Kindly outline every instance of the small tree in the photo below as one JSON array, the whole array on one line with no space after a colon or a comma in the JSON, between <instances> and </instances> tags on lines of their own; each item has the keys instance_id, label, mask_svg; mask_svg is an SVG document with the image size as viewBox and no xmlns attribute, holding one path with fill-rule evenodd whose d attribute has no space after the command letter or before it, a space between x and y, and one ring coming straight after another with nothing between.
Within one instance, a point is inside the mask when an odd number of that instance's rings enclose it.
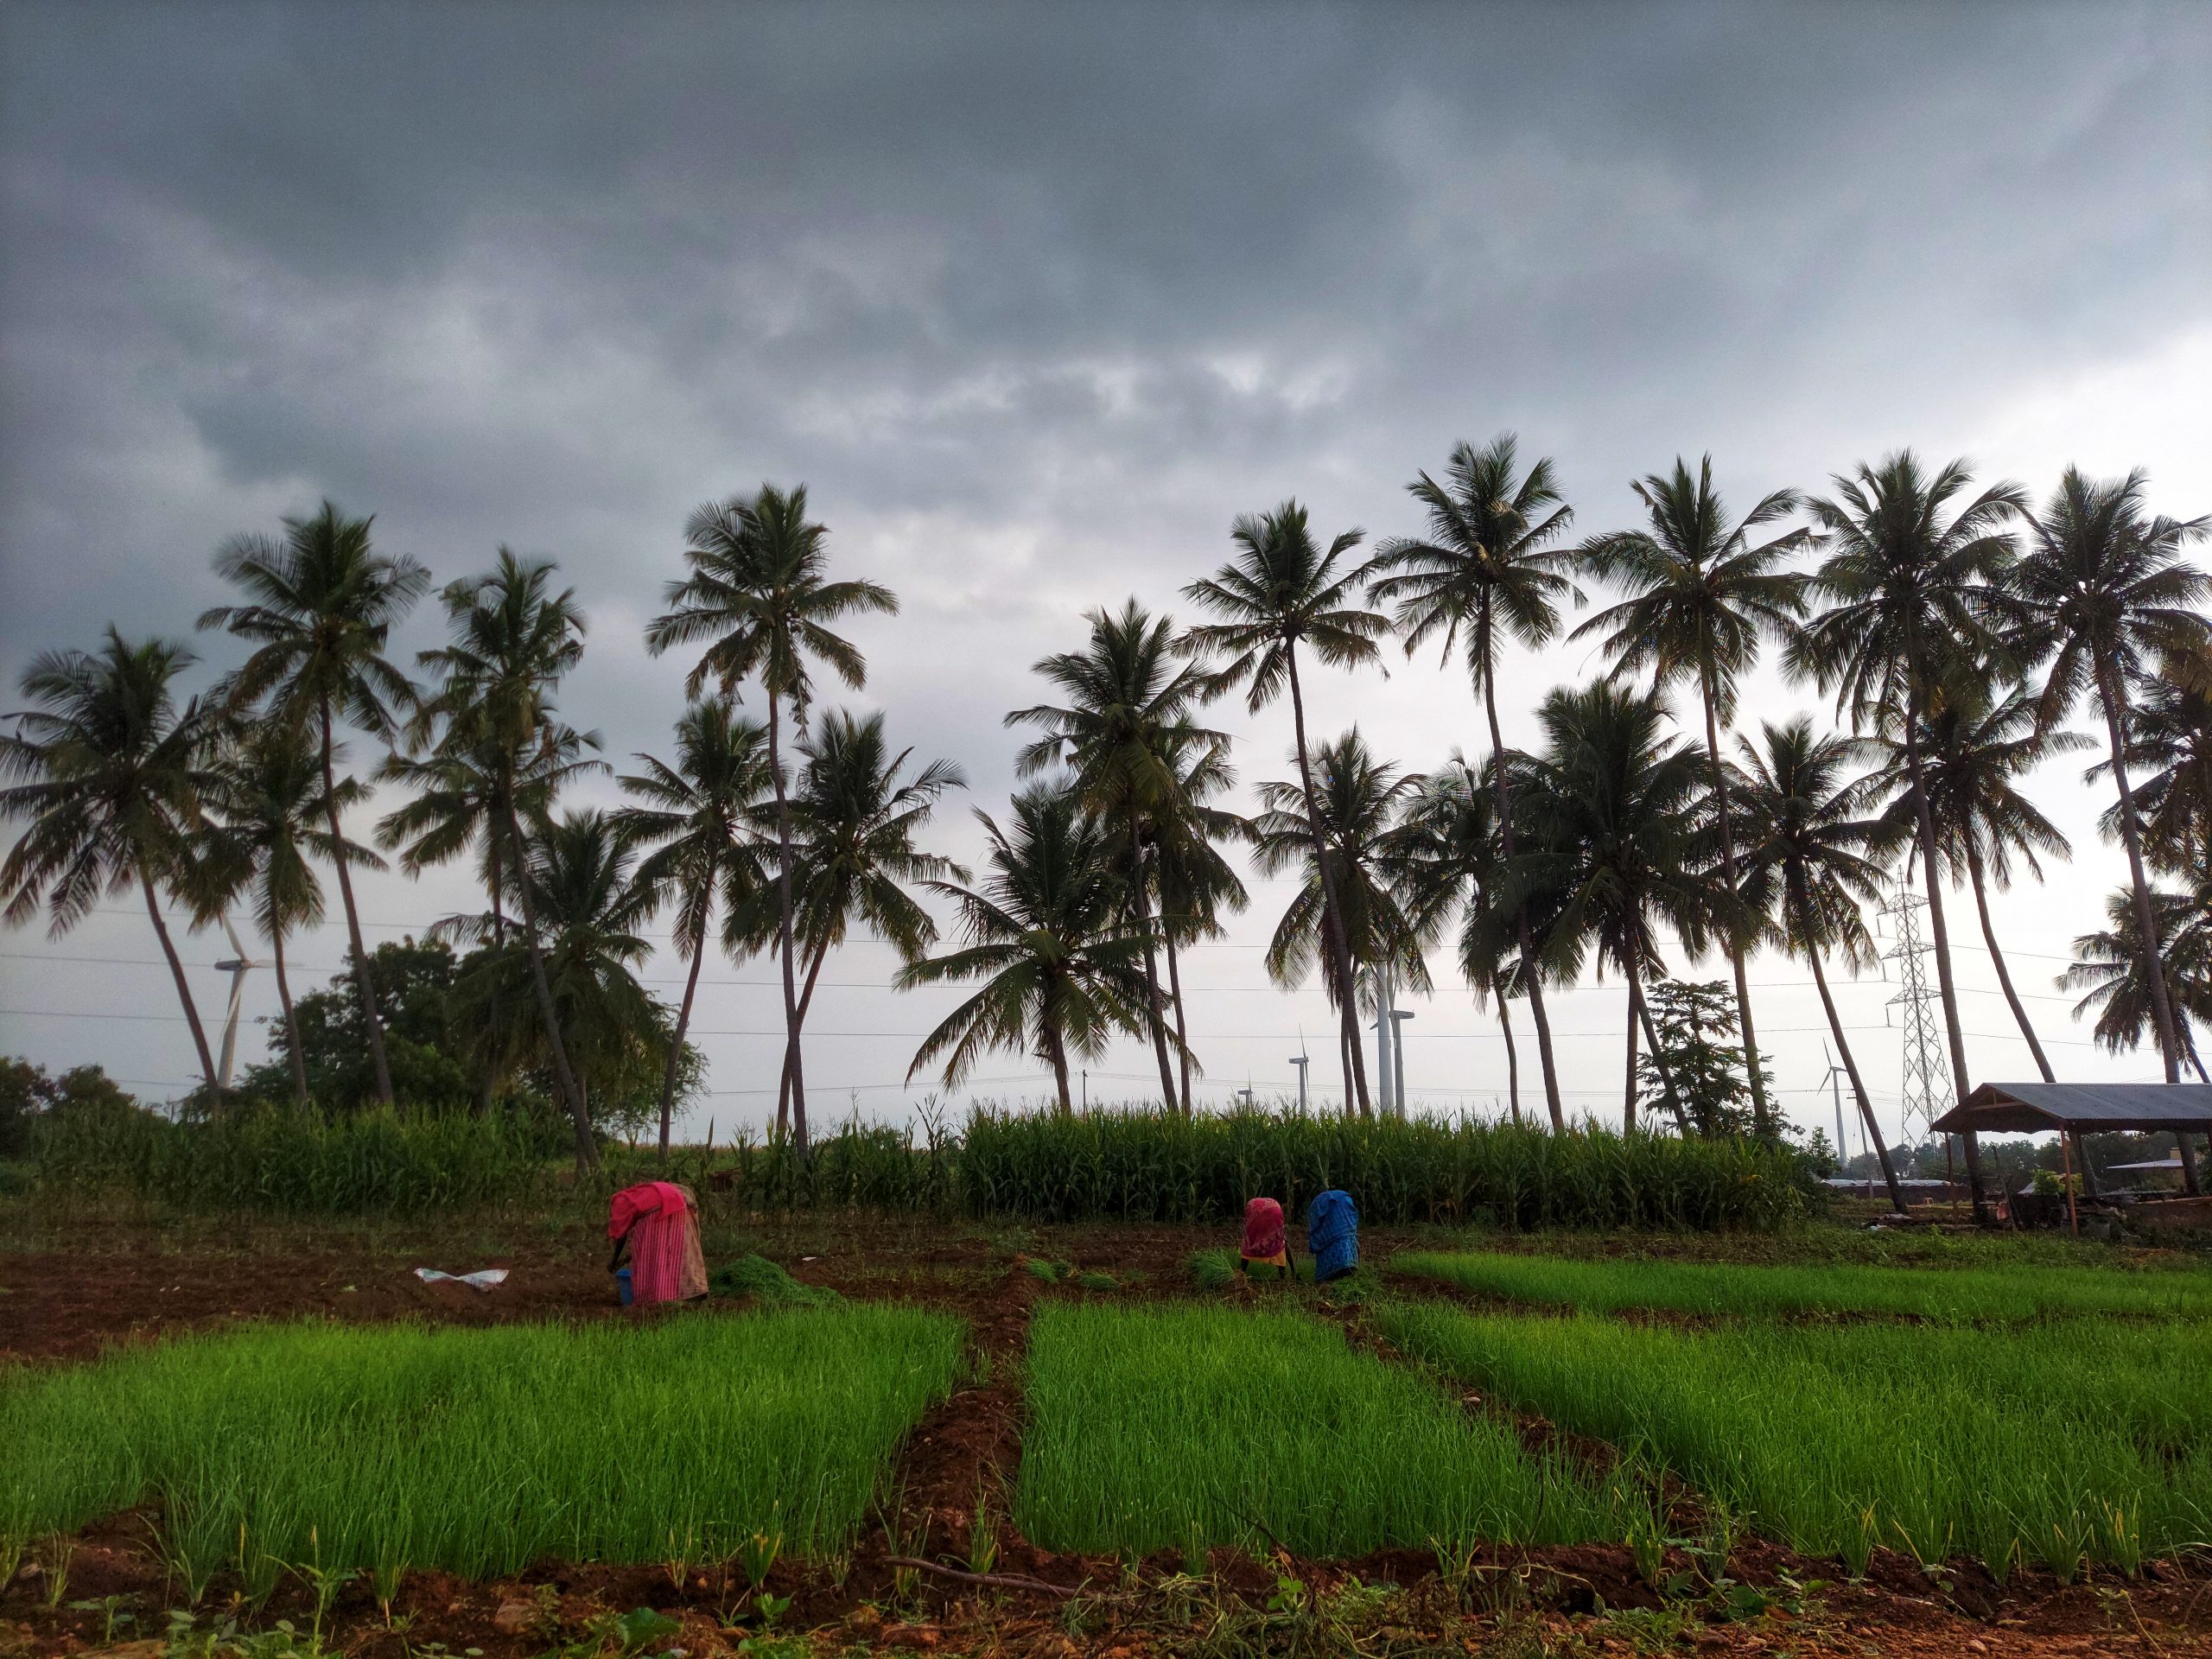
<instances>
[{"instance_id":1,"label":"small tree","mask_svg":"<svg viewBox=\"0 0 2212 1659\"><path fill-rule=\"evenodd\" d=\"M1649 986L1649 1013L1656 1034L1656 1052L1639 1058L1640 1091L1646 1109L1666 1103L1666 1083L1671 1077L1676 1097L1699 1134L1707 1138L1750 1133L1758 1124L1758 1098L1747 1073L1732 989L1721 982L1699 982L1659 980ZM1770 1095L1770 1076L1760 1079Z\"/></svg>"}]
</instances>

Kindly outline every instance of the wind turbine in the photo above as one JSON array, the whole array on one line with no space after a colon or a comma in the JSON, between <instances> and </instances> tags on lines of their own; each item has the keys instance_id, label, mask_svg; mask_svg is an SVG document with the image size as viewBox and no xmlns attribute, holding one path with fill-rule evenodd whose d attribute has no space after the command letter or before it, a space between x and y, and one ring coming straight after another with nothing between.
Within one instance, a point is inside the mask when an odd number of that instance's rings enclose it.
<instances>
[{"instance_id":1,"label":"wind turbine","mask_svg":"<svg viewBox=\"0 0 2212 1659\"><path fill-rule=\"evenodd\" d=\"M1301 1049L1300 1055L1289 1058L1288 1063L1297 1068L1299 1080L1298 1090L1298 1107L1301 1116L1306 1114L1307 1108L1307 1069L1310 1064L1310 1058L1306 1052L1301 1022L1300 1029Z\"/></svg>"},{"instance_id":2,"label":"wind turbine","mask_svg":"<svg viewBox=\"0 0 2212 1659\"><path fill-rule=\"evenodd\" d=\"M226 914L219 919L234 953L232 958L214 963L215 969L231 974L229 1004L218 1068L218 1090L227 1092L231 1083L238 1028L241 1018L243 983L247 972L265 964L249 957Z\"/></svg>"},{"instance_id":3,"label":"wind turbine","mask_svg":"<svg viewBox=\"0 0 2212 1659\"><path fill-rule=\"evenodd\" d=\"M1836 1151L1840 1164L1847 1164L1849 1157L1846 1138L1846 1124L1840 1096L1840 1077L1846 1074L1846 1068L1836 1064L1823 1042L1823 1055L1827 1066L1823 1078L1832 1088L1836 1129ZM1860 1137L1862 1155L1866 1149L1863 1130Z\"/></svg>"}]
</instances>

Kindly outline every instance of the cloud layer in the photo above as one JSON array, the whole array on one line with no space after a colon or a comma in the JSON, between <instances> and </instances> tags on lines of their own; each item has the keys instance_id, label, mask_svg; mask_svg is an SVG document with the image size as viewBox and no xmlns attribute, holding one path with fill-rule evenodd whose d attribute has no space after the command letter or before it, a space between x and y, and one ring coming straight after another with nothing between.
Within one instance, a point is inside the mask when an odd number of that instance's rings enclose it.
<instances>
[{"instance_id":1,"label":"cloud layer","mask_svg":"<svg viewBox=\"0 0 2212 1659\"><path fill-rule=\"evenodd\" d=\"M1010 777L1001 710L1032 697L1026 664L1077 638L1081 610L1135 593L1158 605L1223 556L1230 518L1296 493L1327 527L1411 528L1402 485L1457 441L1510 427L1559 461L1585 527L1625 523L1628 479L1708 448L1738 501L1912 443L2047 487L2058 464L2148 465L2166 511L2210 508L2212 22L2196 6L845 8L300 5L14 7L0 29L0 672L104 625L177 632L218 593L207 556L224 537L333 496L445 575L482 566L499 543L559 560L594 616L593 649L567 702L620 755L663 741L682 673L639 645L691 505L768 478L808 481L845 562L896 587L905 614L861 631L897 735L963 762L988 806ZM1263 991L1252 945L1274 919L1262 887L1253 920L1194 969L1215 1084L1274 1085L1319 1001ZM150 956L142 922L111 916L57 947L24 933L1 941L0 1007L97 1014L116 990L161 1014L158 969L56 967L55 955ZM1361 723L1411 766L1481 744L1462 679L1423 662L1324 688L1325 721ZM2119 873L2071 770L2045 785L2080 852L2050 890L2003 908L2024 950L2061 954ZM0 1014L5 1047L166 1082L187 1075L182 1027ZM1484 1103L1503 1084L1497 1046L1471 1009L1439 1005L1415 1026L1414 1087ZM1782 963L1764 963L1785 1085L1817 1066L1816 1017ZM1577 1084L1609 1110L1618 1066L1618 993L1590 991ZM918 1032L923 1006L859 988L823 998L823 1030ZM811 1065L826 1084L894 1082L912 1043L868 1037ZM372 885L370 914L416 925L466 899L457 882ZM759 1087L771 1041L710 1039L717 1089ZM1970 1022L1993 1070L2025 1063L1994 1000ZM1514 731L1542 686L1591 670L1579 645L1529 665ZM711 1027L772 1026L770 992L730 985ZM1287 734L1264 716L1243 754L1248 776L1277 776ZM1812 694L1769 681L1758 714L1811 705ZM1894 1079L1893 1039L1869 1033L1871 1069ZM708 1105L725 1128L758 1097ZM944 844L976 844L956 808ZM848 978L887 976L863 950Z\"/></svg>"}]
</instances>

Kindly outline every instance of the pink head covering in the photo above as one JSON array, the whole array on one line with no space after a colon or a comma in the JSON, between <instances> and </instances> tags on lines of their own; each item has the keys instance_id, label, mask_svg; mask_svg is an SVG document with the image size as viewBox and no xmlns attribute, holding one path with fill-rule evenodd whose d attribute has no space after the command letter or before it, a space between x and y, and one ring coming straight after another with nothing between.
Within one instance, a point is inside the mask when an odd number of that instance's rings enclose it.
<instances>
[{"instance_id":1,"label":"pink head covering","mask_svg":"<svg viewBox=\"0 0 2212 1659\"><path fill-rule=\"evenodd\" d=\"M1266 1260L1281 1254L1285 1249L1285 1222L1281 1203L1270 1198L1254 1198L1245 1206L1244 1228L1241 1255L1248 1260Z\"/></svg>"}]
</instances>

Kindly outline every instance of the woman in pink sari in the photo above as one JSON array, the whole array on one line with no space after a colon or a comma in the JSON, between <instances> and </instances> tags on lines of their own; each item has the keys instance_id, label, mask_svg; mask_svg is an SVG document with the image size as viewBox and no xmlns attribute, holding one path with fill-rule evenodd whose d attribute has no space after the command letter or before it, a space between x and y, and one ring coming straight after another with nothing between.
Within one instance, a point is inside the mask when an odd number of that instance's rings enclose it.
<instances>
[{"instance_id":1,"label":"woman in pink sari","mask_svg":"<svg viewBox=\"0 0 2212 1659\"><path fill-rule=\"evenodd\" d=\"M615 1271L626 1248L631 1257L632 1299L637 1306L704 1296L708 1286L692 1198L685 1188L672 1183L654 1180L624 1188L613 1196L606 1236L616 1241L608 1271Z\"/></svg>"}]
</instances>

